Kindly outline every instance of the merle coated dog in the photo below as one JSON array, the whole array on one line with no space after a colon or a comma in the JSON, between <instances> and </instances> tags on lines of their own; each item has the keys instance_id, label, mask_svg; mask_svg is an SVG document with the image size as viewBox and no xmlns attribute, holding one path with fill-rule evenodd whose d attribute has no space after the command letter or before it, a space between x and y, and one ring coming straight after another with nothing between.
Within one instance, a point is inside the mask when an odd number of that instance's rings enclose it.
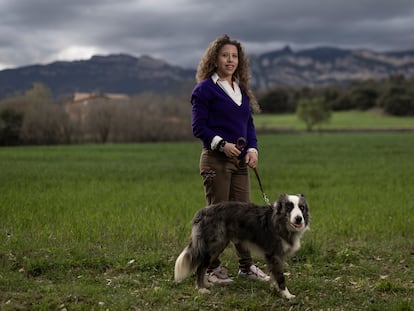
<instances>
[{"instance_id":1,"label":"merle coated dog","mask_svg":"<svg viewBox=\"0 0 414 311\"><path fill-rule=\"evenodd\" d=\"M301 194L297 195L283 194L279 196L278 201L268 206L259 206L251 203L231 202L224 202L208 206L198 211L192 221L192 232L190 242L177 258L175 265L175 281L180 282L187 277L196 269L196 287L203 293L209 293L208 287L212 284L205 281L205 274L209 264L221 254L230 242L241 243L250 249L258 251L265 259L272 278L272 283L276 285L282 296L288 299L294 298L286 286L283 268L285 258L300 249L300 240L304 232L309 228L310 218L309 207L305 196Z\"/></svg>"}]
</instances>

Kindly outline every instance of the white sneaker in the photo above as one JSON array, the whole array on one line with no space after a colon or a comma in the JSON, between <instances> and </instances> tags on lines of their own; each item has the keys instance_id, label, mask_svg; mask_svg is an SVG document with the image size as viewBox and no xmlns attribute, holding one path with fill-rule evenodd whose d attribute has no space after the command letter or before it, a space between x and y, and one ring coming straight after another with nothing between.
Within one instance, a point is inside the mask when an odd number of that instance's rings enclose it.
<instances>
[{"instance_id":1,"label":"white sneaker","mask_svg":"<svg viewBox=\"0 0 414 311\"><path fill-rule=\"evenodd\" d=\"M251 269L247 272L246 272L239 270L238 275L241 277L243 277L254 280L266 281L264 282L270 281L270 276L266 274L259 268L254 265L251 265L250 268Z\"/></svg>"},{"instance_id":2,"label":"white sneaker","mask_svg":"<svg viewBox=\"0 0 414 311\"><path fill-rule=\"evenodd\" d=\"M207 281L214 284L225 285L227 285L233 282L233 280L227 276L227 270L223 267L218 267L211 271L212 272L207 273Z\"/></svg>"}]
</instances>

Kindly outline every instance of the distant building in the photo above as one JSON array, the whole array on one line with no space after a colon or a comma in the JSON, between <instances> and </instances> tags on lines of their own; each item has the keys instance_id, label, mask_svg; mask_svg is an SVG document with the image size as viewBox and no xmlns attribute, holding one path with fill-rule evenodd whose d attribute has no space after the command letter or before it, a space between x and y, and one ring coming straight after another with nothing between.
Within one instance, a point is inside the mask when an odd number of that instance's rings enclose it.
<instances>
[{"instance_id":1,"label":"distant building","mask_svg":"<svg viewBox=\"0 0 414 311\"><path fill-rule=\"evenodd\" d=\"M88 111L93 105L97 105L104 102L105 103L110 102L112 103L127 102L131 99L127 94L111 93L97 93L75 92L65 104L65 110L71 120L83 120L88 112Z\"/></svg>"}]
</instances>

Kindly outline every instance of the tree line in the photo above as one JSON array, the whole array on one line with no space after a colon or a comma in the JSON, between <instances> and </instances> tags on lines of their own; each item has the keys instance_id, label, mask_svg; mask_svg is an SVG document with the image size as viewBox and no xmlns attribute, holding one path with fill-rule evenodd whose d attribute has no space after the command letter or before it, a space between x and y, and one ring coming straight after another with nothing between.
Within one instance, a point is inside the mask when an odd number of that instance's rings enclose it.
<instances>
[{"instance_id":1,"label":"tree line","mask_svg":"<svg viewBox=\"0 0 414 311\"><path fill-rule=\"evenodd\" d=\"M168 96L150 93L144 93L132 97L127 101L120 101L102 96L83 108L78 117L70 116L67 111L68 99L54 100L50 88L40 83L35 83L31 89L4 99L0 101L0 145L41 144L59 144L86 143L167 141L192 139L191 126L191 108L189 102L189 96L192 86L188 85ZM299 119L306 123L307 129L311 130L316 125L329 119L332 111L380 109L389 114L399 116L414 116L414 80L399 75L385 79L354 82L345 86L308 87L300 88L279 86L265 92L258 92L258 97L263 113L296 113Z\"/></svg>"},{"instance_id":2,"label":"tree line","mask_svg":"<svg viewBox=\"0 0 414 311\"><path fill-rule=\"evenodd\" d=\"M396 75L386 79L376 80L356 81L347 85L334 85L322 87L307 87L299 88L280 86L276 87L262 95L259 102L264 113L295 113L302 98L321 98L326 108L332 111L357 110L367 110L375 108L381 109L388 114L398 116L410 116L414 115L414 78L407 79L402 75Z\"/></svg>"},{"instance_id":3,"label":"tree line","mask_svg":"<svg viewBox=\"0 0 414 311\"><path fill-rule=\"evenodd\" d=\"M159 95L152 93L145 93L133 96L128 101L121 101L103 96L97 98L87 105L80 105L80 110L78 116L68 115L67 106L70 99L53 100L52 93L44 84L35 83L32 88L23 93L5 99L0 102L0 145L41 144L102 143L110 142L114 143L185 140L192 138L191 127L191 110L188 98L190 90L186 92L182 91L170 96Z\"/></svg>"}]
</instances>

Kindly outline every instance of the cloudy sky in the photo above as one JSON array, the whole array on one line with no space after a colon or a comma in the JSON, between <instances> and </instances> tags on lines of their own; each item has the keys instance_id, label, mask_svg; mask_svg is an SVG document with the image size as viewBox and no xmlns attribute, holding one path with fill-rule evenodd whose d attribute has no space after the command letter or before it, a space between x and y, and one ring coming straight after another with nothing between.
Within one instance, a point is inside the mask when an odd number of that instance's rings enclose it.
<instances>
[{"instance_id":1,"label":"cloudy sky","mask_svg":"<svg viewBox=\"0 0 414 311\"><path fill-rule=\"evenodd\" d=\"M288 44L295 50L319 46L334 46L344 48L367 48L377 51L400 50L414 50L414 0L219 0L14 0L0 0L0 69L11 68L32 64L44 64L59 60L72 60L87 59L94 55L106 55L114 53L126 53L135 56L150 55L176 65L195 68L201 55L210 42L223 33L241 41L248 54L256 54L282 48Z\"/></svg>"}]
</instances>

